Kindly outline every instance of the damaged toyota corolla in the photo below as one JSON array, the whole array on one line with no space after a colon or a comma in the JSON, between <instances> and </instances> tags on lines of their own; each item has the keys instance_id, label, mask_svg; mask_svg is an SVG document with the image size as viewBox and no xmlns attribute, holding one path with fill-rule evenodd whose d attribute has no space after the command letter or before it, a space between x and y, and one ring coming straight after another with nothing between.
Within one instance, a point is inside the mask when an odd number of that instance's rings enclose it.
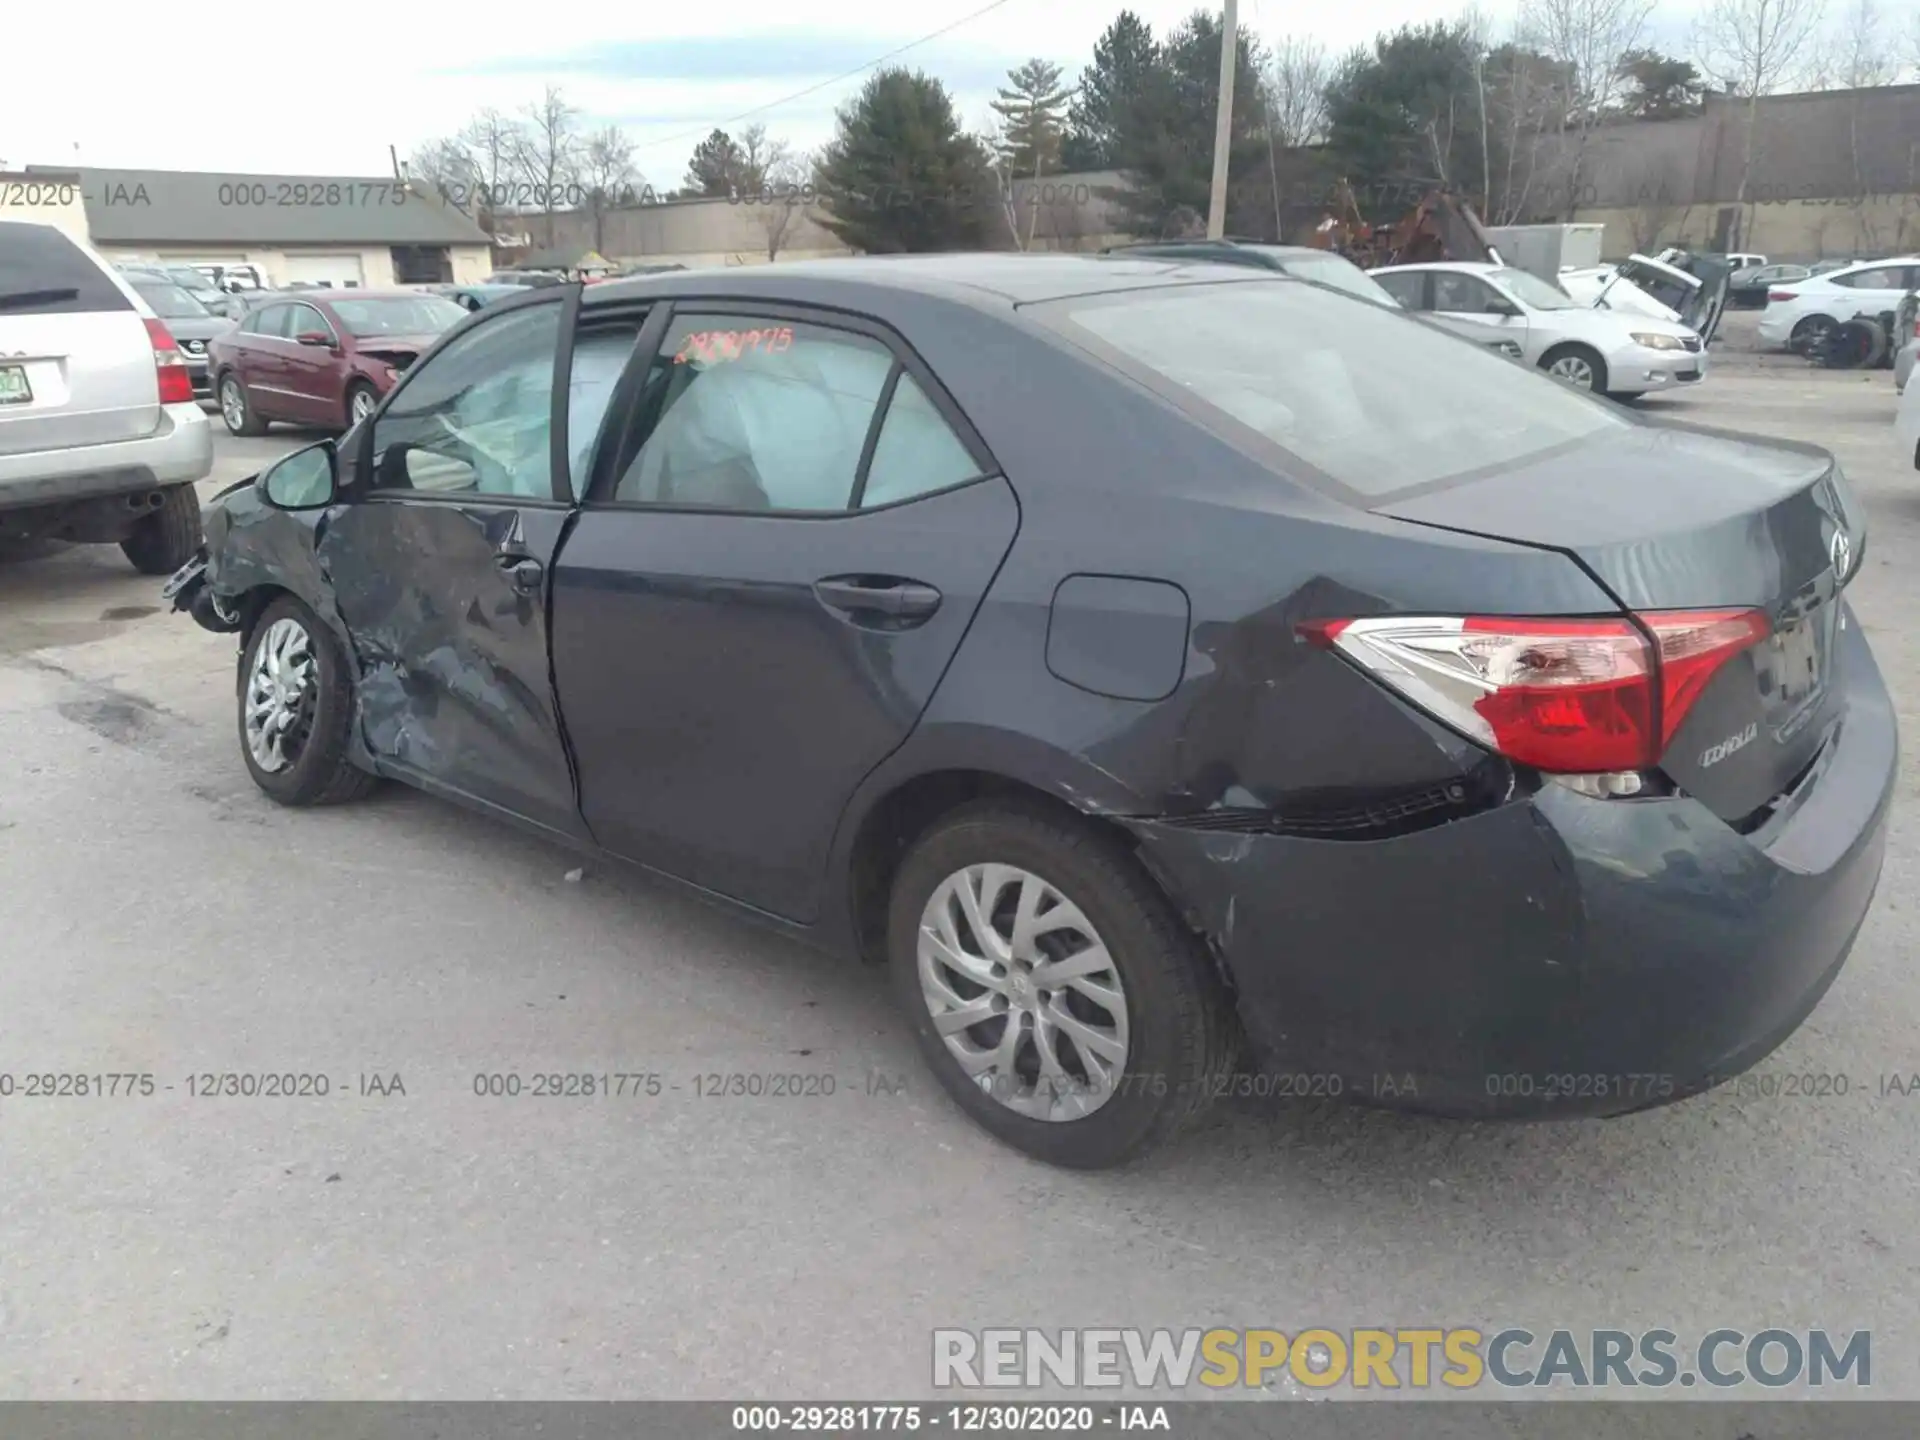
<instances>
[{"instance_id":1,"label":"damaged toyota corolla","mask_svg":"<svg viewBox=\"0 0 1920 1440\"><path fill-rule=\"evenodd\" d=\"M889 966L924 1058L963 1110L1002 1140L1057 1164L1116 1164L1167 1138L1257 1062L1291 1094L1345 1095L1464 1117L1612 1115L1682 1098L1752 1065L1791 1033L1836 978L1876 889L1898 752L1894 709L1845 591L1864 553L1864 515L1825 451L1643 420L1391 312L1277 274L1118 257L955 256L838 260L546 288L475 314L441 339L346 438L295 453L213 502L205 555L170 582L175 605L239 641L236 718L243 761L266 794L289 806L346 800L386 776L679 881L794 935Z\"/></svg>"}]
</instances>

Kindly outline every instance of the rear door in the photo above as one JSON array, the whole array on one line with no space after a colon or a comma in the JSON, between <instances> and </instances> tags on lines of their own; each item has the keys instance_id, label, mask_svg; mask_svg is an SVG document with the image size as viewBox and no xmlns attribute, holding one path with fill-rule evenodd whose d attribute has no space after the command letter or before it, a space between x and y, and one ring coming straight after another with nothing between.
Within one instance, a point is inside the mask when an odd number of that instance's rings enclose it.
<instances>
[{"instance_id":1,"label":"rear door","mask_svg":"<svg viewBox=\"0 0 1920 1440\"><path fill-rule=\"evenodd\" d=\"M131 296L95 259L58 229L43 224L0 221L0 454L17 454L126 441L151 434L160 424L160 406L153 341Z\"/></svg>"},{"instance_id":2,"label":"rear door","mask_svg":"<svg viewBox=\"0 0 1920 1440\"><path fill-rule=\"evenodd\" d=\"M1401 518L1568 551L1634 612L1759 608L1767 617L1768 639L1717 670L1668 747L1663 767L1675 781L1731 823L1752 819L1807 771L1838 718L1844 690L1834 673L1844 588L1858 571L1865 540L1864 516L1830 456L1814 448L1736 439L1672 425L1633 425L1611 431L1599 442L1374 509Z\"/></svg>"},{"instance_id":3,"label":"rear door","mask_svg":"<svg viewBox=\"0 0 1920 1440\"><path fill-rule=\"evenodd\" d=\"M290 393L284 353L287 333L295 307L284 302L262 306L247 317L236 336L235 365L250 402L257 413L278 418L290 418L294 411L294 400Z\"/></svg>"},{"instance_id":4,"label":"rear door","mask_svg":"<svg viewBox=\"0 0 1920 1440\"><path fill-rule=\"evenodd\" d=\"M579 773L582 812L596 839L611 850L790 920L814 919L828 844L849 793L909 734L948 664L1017 531L1018 505L986 449L934 379L891 331L844 316L786 307L685 301L657 319L620 388L587 503L555 566L552 666Z\"/></svg>"}]
</instances>

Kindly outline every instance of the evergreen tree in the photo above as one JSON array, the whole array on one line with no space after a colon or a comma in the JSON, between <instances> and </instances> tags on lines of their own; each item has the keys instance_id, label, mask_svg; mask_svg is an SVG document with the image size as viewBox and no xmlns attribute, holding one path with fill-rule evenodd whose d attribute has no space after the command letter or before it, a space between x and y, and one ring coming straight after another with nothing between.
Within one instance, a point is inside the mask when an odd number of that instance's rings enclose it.
<instances>
[{"instance_id":1,"label":"evergreen tree","mask_svg":"<svg viewBox=\"0 0 1920 1440\"><path fill-rule=\"evenodd\" d=\"M984 239L998 196L983 146L961 130L949 95L939 81L920 73L889 67L873 74L858 97L839 112L837 133L821 153L815 179L828 211L821 222L851 248L869 253L925 252L978 247Z\"/></svg>"}]
</instances>

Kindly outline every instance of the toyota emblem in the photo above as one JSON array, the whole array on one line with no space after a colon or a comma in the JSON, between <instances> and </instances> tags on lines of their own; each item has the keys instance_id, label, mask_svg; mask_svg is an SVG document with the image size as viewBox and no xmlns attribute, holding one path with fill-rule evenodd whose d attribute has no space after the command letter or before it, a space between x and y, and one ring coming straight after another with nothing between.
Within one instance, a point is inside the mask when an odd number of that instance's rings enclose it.
<instances>
[{"instance_id":1,"label":"toyota emblem","mask_svg":"<svg viewBox=\"0 0 1920 1440\"><path fill-rule=\"evenodd\" d=\"M1849 571L1851 560L1851 548L1850 541L1845 530L1836 530L1830 545L1830 557L1836 583L1845 580Z\"/></svg>"}]
</instances>

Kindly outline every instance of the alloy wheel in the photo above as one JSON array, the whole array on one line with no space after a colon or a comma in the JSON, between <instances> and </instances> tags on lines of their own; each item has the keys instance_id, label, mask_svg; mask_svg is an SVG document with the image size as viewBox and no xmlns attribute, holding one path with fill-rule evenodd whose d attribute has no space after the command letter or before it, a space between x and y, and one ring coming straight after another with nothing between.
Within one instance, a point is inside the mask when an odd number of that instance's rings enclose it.
<instances>
[{"instance_id":1,"label":"alloy wheel","mask_svg":"<svg viewBox=\"0 0 1920 1440\"><path fill-rule=\"evenodd\" d=\"M267 773L277 773L297 763L311 733L318 682L311 636L297 620L283 617L272 624L257 648L245 691L244 727L247 746L256 765Z\"/></svg>"},{"instance_id":2,"label":"alloy wheel","mask_svg":"<svg viewBox=\"0 0 1920 1440\"><path fill-rule=\"evenodd\" d=\"M375 397L368 391L360 390L355 392L350 403L350 419L356 424L366 419L373 411L376 405Z\"/></svg>"},{"instance_id":3,"label":"alloy wheel","mask_svg":"<svg viewBox=\"0 0 1920 1440\"><path fill-rule=\"evenodd\" d=\"M245 402L236 381L229 379L221 387L220 398L222 415L229 429L237 432L246 424Z\"/></svg>"},{"instance_id":4,"label":"alloy wheel","mask_svg":"<svg viewBox=\"0 0 1920 1440\"><path fill-rule=\"evenodd\" d=\"M1093 1113L1111 1098L1124 1074L1130 1051L1129 1013L1123 982L1108 949L1084 913L1045 879L1021 868L1000 864L977 864L951 874L935 888L920 917L917 958L921 992L937 1032L960 1067L982 1091L1015 1113L1045 1121L1071 1121Z\"/></svg>"},{"instance_id":5,"label":"alloy wheel","mask_svg":"<svg viewBox=\"0 0 1920 1440\"><path fill-rule=\"evenodd\" d=\"M1594 385L1594 373L1590 362L1577 355L1565 355L1555 360L1548 368L1549 374L1577 389L1591 391Z\"/></svg>"}]
</instances>

